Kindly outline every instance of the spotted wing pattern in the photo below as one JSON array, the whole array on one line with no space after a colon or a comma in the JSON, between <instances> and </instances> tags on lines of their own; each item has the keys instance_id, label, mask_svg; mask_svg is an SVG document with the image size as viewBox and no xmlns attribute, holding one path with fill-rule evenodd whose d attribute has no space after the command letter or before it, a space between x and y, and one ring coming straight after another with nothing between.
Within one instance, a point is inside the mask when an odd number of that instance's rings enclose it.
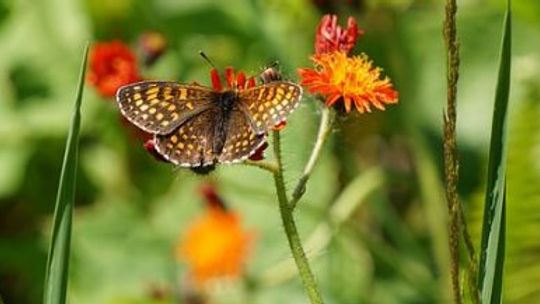
<instances>
[{"instance_id":1,"label":"spotted wing pattern","mask_svg":"<svg viewBox=\"0 0 540 304\"><path fill-rule=\"evenodd\" d=\"M262 133L266 132L271 128L286 120L286 117L298 106L302 93L302 88L295 83L282 81L275 81L243 91L239 94L240 103L246 113L251 119L258 133Z\"/></svg>"},{"instance_id":2,"label":"spotted wing pattern","mask_svg":"<svg viewBox=\"0 0 540 304\"><path fill-rule=\"evenodd\" d=\"M253 127L249 117L237 107L236 107L231 111L228 123L225 142L222 150L218 157L218 161L221 163L233 163L243 161L256 152L256 151L265 141L265 134L263 133L257 134L256 131Z\"/></svg>"},{"instance_id":3,"label":"spotted wing pattern","mask_svg":"<svg viewBox=\"0 0 540 304\"><path fill-rule=\"evenodd\" d=\"M214 128L220 109L217 107L212 107L192 117L171 133L166 135L155 135L155 146L158 152L166 159L174 164L185 167L205 166L216 163L216 156L213 150L214 132Z\"/></svg>"},{"instance_id":4,"label":"spotted wing pattern","mask_svg":"<svg viewBox=\"0 0 540 304\"><path fill-rule=\"evenodd\" d=\"M206 110L210 107L216 93L212 89L197 85L184 85L173 82L161 81L144 81L121 87L118 91L116 96L119 107L123 115L131 122L148 133L164 135L170 133L183 123L193 116Z\"/></svg>"}]
</instances>

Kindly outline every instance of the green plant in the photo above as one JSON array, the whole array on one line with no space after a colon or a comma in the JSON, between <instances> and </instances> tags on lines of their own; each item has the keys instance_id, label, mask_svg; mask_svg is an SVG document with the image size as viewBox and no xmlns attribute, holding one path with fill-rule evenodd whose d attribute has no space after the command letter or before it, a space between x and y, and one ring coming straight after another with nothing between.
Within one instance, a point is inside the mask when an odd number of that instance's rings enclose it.
<instances>
[{"instance_id":1,"label":"green plant","mask_svg":"<svg viewBox=\"0 0 540 304\"><path fill-rule=\"evenodd\" d=\"M482 303L502 303L503 274L505 255L506 233L506 208L507 142L507 115L510 87L511 47L511 2L508 0L503 29L498 78L494 107L488 169L488 174L484 210L484 218L482 230L482 241L480 255L480 262L478 274L478 288Z\"/></svg>"},{"instance_id":2,"label":"green plant","mask_svg":"<svg viewBox=\"0 0 540 304\"><path fill-rule=\"evenodd\" d=\"M80 109L83 95L88 49L88 45L86 45L84 50L75 102L71 124L66 144L55 207L51 239L47 264L43 298L43 304L62 304L66 302L66 298L69 268L73 209L75 197L77 165L78 163L79 133L81 120L81 114Z\"/></svg>"}]
</instances>

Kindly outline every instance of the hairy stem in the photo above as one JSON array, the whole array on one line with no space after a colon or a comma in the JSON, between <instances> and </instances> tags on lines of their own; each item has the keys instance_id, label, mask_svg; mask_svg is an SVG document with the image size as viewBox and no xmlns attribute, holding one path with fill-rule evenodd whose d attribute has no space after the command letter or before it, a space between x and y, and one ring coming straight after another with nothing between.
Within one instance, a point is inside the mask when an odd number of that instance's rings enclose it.
<instances>
[{"instance_id":1,"label":"hairy stem","mask_svg":"<svg viewBox=\"0 0 540 304\"><path fill-rule=\"evenodd\" d=\"M323 303L319 290L303 248L294 219L292 211L293 211L287 198L286 189L283 176L283 170L281 154L281 148L280 135L278 131L274 131L273 134L274 152L277 165L277 170L273 174L278 198L281 217L288 241L290 249L297 267L303 284L308 297L312 304L318 304Z\"/></svg>"},{"instance_id":2,"label":"hairy stem","mask_svg":"<svg viewBox=\"0 0 540 304\"><path fill-rule=\"evenodd\" d=\"M247 160L243 163L246 165L254 167L257 167L267 171L273 174L278 170L277 166L275 163L264 161L257 161Z\"/></svg>"},{"instance_id":3,"label":"hairy stem","mask_svg":"<svg viewBox=\"0 0 540 304\"><path fill-rule=\"evenodd\" d=\"M478 275L478 264L472 239L470 235L467 227L465 215L462 207L459 210L459 222L462 229L462 234L465 244L466 251L468 255L468 261L469 263L467 276L468 278L469 291L471 299L474 304L480 304L480 295L476 283Z\"/></svg>"},{"instance_id":4,"label":"hairy stem","mask_svg":"<svg viewBox=\"0 0 540 304\"><path fill-rule=\"evenodd\" d=\"M456 19L457 7L456 0L447 0L445 9L444 36L447 54L447 103L446 114L444 117L444 159L446 194L446 198L448 206L449 218L449 242L451 261L451 278L454 302L459 304L462 303L459 273L459 249L460 221L461 207L458 199L457 184L459 175L458 168L457 152L456 131L456 124L457 116L456 112L457 102L457 87L459 75L459 46L457 41L456 24Z\"/></svg>"},{"instance_id":5,"label":"hairy stem","mask_svg":"<svg viewBox=\"0 0 540 304\"><path fill-rule=\"evenodd\" d=\"M306 185L318 159L324 145L330 133L334 119L334 112L329 108L325 106L321 106L321 115L319 128L315 144L312 151L308 161L305 166L301 176L298 181L294 189L290 203L291 210L294 210L299 200L304 194L306 189Z\"/></svg>"}]
</instances>

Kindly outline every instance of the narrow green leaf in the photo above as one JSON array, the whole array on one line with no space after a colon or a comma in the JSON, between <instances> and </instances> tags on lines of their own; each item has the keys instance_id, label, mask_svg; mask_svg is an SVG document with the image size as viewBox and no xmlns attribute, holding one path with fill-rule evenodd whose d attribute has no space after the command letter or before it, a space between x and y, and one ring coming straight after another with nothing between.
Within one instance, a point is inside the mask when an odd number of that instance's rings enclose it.
<instances>
[{"instance_id":1,"label":"narrow green leaf","mask_svg":"<svg viewBox=\"0 0 540 304\"><path fill-rule=\"evenodd\" d=\"M507 114L510 86L511 48L511 25L510 0L508 0L503 30L498 79L495 99L488 169L487 190L486 190L480 259L480 266L478 280L481 303L502 303L503 272L505 248L506 208L506 182L507 128Z\"/></svg>"},{"instance_id":2,"label":"narrow green leaf","mask_svg":"<svg viewBox=\"0 0 540 304\"><path fill-rule=\"evenodd\" d=\"M80 122L80 109L83 93L88 50L88 45L86 45L84 50L74 110L72 118L71 125L67 139L55 206L52 234L52 238L49 249L44 288L44 304L62 304L66 302L66 295L71 239L72 216L76 183L76 179Z\"/></svg>"}]
</instances>

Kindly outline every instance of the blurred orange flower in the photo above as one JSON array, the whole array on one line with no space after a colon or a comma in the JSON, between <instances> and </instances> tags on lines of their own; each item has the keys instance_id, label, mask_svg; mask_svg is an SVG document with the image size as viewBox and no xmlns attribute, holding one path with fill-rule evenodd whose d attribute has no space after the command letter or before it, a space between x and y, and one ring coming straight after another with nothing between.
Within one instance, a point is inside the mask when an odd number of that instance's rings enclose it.
<instances>
[{"instance_id":1,"label":"blurred orange flower","mask_svg":"<svg viewBox=\"0 0 540 304\"><path fill-rule=\"evenodd\" d=\"M136 58L134 54L128 46L119 41L95 43L91 49L89 59L89 71L87 79L91 85L95 86L100 94L105 97L111 97L115 96L117 90L121 86L141 80L138 70Z\"/></svg>"},{"instance_id":2,"label":"blurred orange flower","mask_svg":"<svg viewBox=\"0 0 540 304\"><path fill-rule=\"evenodd\" d=\"M373 67L371 62L365 54L357 56L348 57L345 52L339 51L313 55L311 58L315 64L315 68L299 68L298 72L301 78L301 85L308 87L310 93L319 93L325 97L325 102L327 106L332 106L341 101L345 108L346 112L350 112L352 103L360 113L371 112L370 104L381 110L385 110L385 104L392 104L398 102L398 92L394 90L388 77L381 79L381 69L377 67Z\"/></svg>"},{"instance_id":3,"label":"blurred orange flower","mask_svg":"<svg viewBox=\"0 0 540 304\"><path fill-rule=\"evenodd\" d=\"M177 255L178 259L186 262L189 266L194 279L198 283L203 283L211 279L226 277L232 278L240 276L253 239L253 233L244 230L241 224L241 219L239 215L225 208L221 199L212 187L204 187L202 192L207 201L207 209L204 214L193 222L188 229L186 235L177 248Z\"/></svg>"}]
</instances>

